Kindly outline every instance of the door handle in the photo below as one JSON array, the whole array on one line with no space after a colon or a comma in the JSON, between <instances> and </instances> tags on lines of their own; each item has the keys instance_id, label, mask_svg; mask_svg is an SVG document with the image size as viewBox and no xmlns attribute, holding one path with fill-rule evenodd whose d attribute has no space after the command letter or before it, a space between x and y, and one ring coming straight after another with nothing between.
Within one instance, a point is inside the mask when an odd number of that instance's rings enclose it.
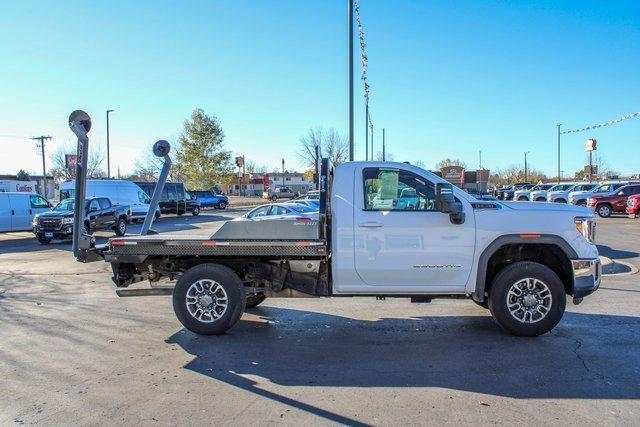
<instances>
[{"instance_id":1,"label":"door handle","mask_svg":"<svg viewBox=\"0 0 640 427\"><path fill-rule=\"evenodd\" d=\"M381 227L384 225L382 223L374 221L370 221L366 222L360 223L358 225L359 227L370 228L376 228Z\"/></svg>"},{"instance_id":2,"label":"door handle","mask_svg":"<svg viewBox=\"0 0 640 427\"><path fill-rule=\"evenodd\" d=\"M11 215L15 215L15 210L11 210Z\"/></svg>"}]
</instances>

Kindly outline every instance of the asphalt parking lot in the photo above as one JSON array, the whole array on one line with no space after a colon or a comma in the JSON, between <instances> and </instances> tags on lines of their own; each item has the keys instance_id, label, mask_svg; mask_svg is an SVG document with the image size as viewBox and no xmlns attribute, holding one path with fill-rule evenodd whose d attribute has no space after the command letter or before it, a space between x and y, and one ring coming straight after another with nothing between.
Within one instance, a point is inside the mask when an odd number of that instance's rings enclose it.
<instances>
[{"instance_id":1,"label":"asphalt parking lot","mask_svg":"<svg viewBox=\"0 0 640 427\"><path fill-rule=\"evenodd\" d=\"M570 305L562 322L549 334L533 339L511 337L501 330L486 311L467 301L437 300L430 304L411 304L407 300L343 299L273 299L246 313L239 324L225 336L201 338L183 329L173 315L170 297L117 298L110 283L108 266L104 263L78 264L72 258L68 242L40 246L29 233L0 233L0 390L0 425L122 424L333 424L555 424L635 425L640 417L640 274L605 275L601 289L578 306ZM640 268L640 221L619 217L598 221L598 240L602 255ZM210 211L199 216L167 217L158 222L158 231L206 233L242 210Z\"/></svg>"}]
</instances>

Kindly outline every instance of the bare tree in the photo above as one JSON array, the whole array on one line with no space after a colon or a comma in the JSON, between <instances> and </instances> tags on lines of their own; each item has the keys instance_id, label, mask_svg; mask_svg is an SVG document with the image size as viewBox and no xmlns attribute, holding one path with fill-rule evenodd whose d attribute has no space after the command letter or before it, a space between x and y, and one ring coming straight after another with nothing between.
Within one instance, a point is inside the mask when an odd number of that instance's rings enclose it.
<instances>
[{"instance_id":1,"label":"bare tree","mask_svg":"<svg viewBox=\"0 0 640 427\"><path fill-rule=\"evenodd\" d=\"M384 161L394 161L394 155L391 153L387 151L385 152ZM376 161L383 161L383 155L382 151L378 151L376 154L375 159L376 157Z\"/></svg>"},{"instance_id":2,"label":"bare tree","mask_svg":"<svg viewBox=\"0 0 640 427\"><path fill-rule=\"evenodd\" d=\"M75 144L67 142L57 148L50 156L52 167L50 171L55 180L66 180L75 178L75 168L69 170L66 166L66 155L75 155L77 148ZM102 167L105 160L105 153L98 147L90 147L87 165L87 177L92 178L102 178L106 176L106 173Z\"/></svg>"},{"instance_id":3,"label":"bare tree","mask_svg":"<svg viewBox=\"0 0 640 427\"><path fill-rule=\"evenodd\" d=\"M324 143L322 149L323 155L328 158L335 165L343 163L348 160L348 146L346 138L337 132L334 128L330 128L324 135Z\"/></svg>"},{"instance_id":4,"label":"bare tree","mask_svg":"<svg viewBox=\"0 0 640 427\"><path fill-rule=\"evenodd\" d=\"M256 167L256 162L252 160L248 160L245 164L245 171L250 174L255 173L257 166Z\"/></svg>"},{"instance_id":5,"label":"bare tree","mask_svg":"<svg viewBox=\"0 0 640 427\"><path fill-rule=\"evenodd\" d=\"M317 160L316 155L316 147L319 147L319 156L329 158L335 165L345 162L348 158L348 145L345 137L340 134L336 129L330 128L325 131L322 127L309 128L307 135L302 136L299 141L299 145L298 156L302 165L309 168L314 168Z\"/></svg>"},{"instance_id":6,"label":"bare tree","mask_svg":"<svg viewBox=\"0 0 640 427\"><path fill-rule=\"evenodd\" d=\"M444 167L453 166L458 166L462 167L466 169L466 164L462 161L458 159L453 159L447 158L442 160L435 165L435 168L439 170L440 169Z\"/></svg>"},{"instance_id":7,"label":"bare tree","mask_svg":"<svg viewBox=\"0 0 640 427\"><path fill-rule=\"evenodd\" d=\"M301 136L299 140L299 149L297 153L301 164L306 167L314 168L317 160L316 155L316 146L322 148L322 144L324 137L324 130L320 127L309 129L307 135Z\"/></svg>"}]
</instances>

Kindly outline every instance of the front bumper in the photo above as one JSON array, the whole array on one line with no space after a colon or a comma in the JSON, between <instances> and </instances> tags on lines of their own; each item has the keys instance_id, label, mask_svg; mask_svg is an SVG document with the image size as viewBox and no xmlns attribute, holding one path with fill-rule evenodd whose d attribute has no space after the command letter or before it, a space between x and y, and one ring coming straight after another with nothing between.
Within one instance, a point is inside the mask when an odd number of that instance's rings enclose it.
<instances>
[{"instance_id":1,"label":"front bumper","mask_svg":"<svg viewBox=\"0 0 640 427\"><path fill-rule=\"evenodd\" d=\"M42 238L46 238L58 240L66 240L71 238L73 234L73 224L65 224L61 229L55 230L51 230L35 228L33 231L36 236Z\"/></svg>"},{"instance_id":2,"label":"front bumper","mask_svg":"<svg viewBox=\"0 0 640 427\"><path fill-rule=\"evenodd\" d=\"M585 296L589 295L596 291L600 285L602 270L599 258L594 258L592 259L575 259L571 260L573 271L574 280L573 295L573 300L574 304L579 304Z\"/></svg>"}]
</instances>

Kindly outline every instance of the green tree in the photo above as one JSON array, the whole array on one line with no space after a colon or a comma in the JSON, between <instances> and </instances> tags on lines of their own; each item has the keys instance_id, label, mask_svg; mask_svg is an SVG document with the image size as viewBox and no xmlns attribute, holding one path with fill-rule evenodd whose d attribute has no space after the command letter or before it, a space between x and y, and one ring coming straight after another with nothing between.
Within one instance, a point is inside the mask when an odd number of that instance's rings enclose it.
<instances>
[{"instance_id":1,"label":"green tree","mask_svg":"<svg viewBox=\"0 0 640 427\"><path fill-rule=\"evenodd\" d=\"M202 109L198 108L193 111L190 119L184 122L184 129L178 140L179 145L175 157L177 161L175 166L176 174L182 176L188 188L213 188L215 184L222 182L225 175L232 171L231 152L226 150L223 143L224 133L218 119L214 116L209 116Z\"/></svg>"},{"instance_id":2,"label":"green tree","mask_svg":"<svg viewBox=\"0 0 640 427\"><path fill-rule=\"evenodd\" d=\"M20 169L16 175L17 180L20 181L30 181L30 176L25 170L21 169Z\"/></svg>"}]
</instances>

